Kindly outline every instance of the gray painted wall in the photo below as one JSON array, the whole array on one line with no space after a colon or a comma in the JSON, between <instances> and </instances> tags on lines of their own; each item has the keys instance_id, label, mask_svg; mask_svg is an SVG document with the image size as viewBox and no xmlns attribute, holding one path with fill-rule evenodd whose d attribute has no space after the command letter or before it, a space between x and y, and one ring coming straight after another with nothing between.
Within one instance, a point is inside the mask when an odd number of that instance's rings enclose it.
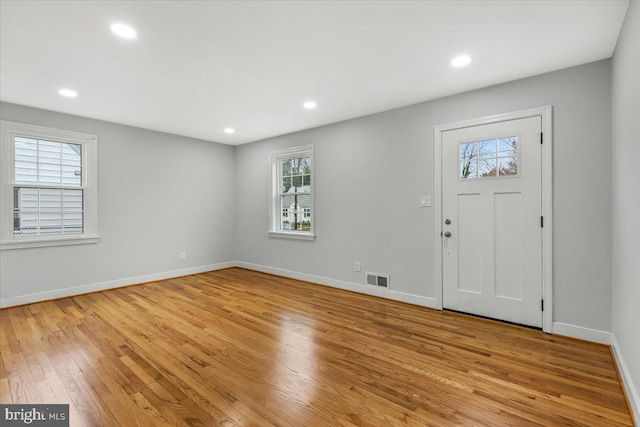
<instances>
[{"instance_id":1,"label":"gray painted wall","mask_svg":"<svg viewBox=\"0 0 640 427\"><path fill-rule=\"evenodd\" d=\"M639 398L640 388L640 314L638 310L640 303L640 188L640 2L631 2L617 45L612 62L612 117L613 241L612 247L613 267L612 283L613 289L613 334L618 344L632 380L636 387L635 396L629 396L635 400L636 420L640 423L640 403Z\"/></svg>"},{"instance_id":2,"label":"gray painted wall","mask_svg":"<svg viewBox=\"0 0 640 427\"><path fill-rule=\"evenodd\" d=\"M397 291L424 297L435 298L434 268L435 208L418 208L418 195L434 194L433 165L433 126L441 124L552 104L554 108L554 321L604 331L611 331L611 241L610 60L605 60L513 82L241 146L236 148L236 236L237 260L352 283L364 284L364 273L354 273L354 261L362 262L362 270L391 274L391 286ZM312 242L276 239L267 237L268 220L269 167L267 153L273 150L314 143L316 191L316 240Z\"/></svg>"},{"instance_id":3,"label":"gray painted wall","mask_svg":"<svg viewBox=\"0 0 640 427\"><path fill-rule=\"evenodd\" d=\"M101 241L96 244L1 251L0 256L0 296L4 299L31 294L89 285L234 260L234 194L233 190L234 148L230 146L16 105L1 103L0 114L2 119L94 134L98 134L99 166L99 218ZM187 259L180 262L179 251L187 251Z\"/></svg>"},{"instance_id":4,"label":"gray painted wall","mask_svg":"<svg viewBox=\"0 0 640 427\"><path fill-rule=\"evenodd\" d=\"M418 195L433 194L433 125L551 104L554 108L554 174L555 232L554 249L555 321L605 331L611 330L611 241L610 60L606 60L522 80L234 148L213 143L9 104L0 104L3 119L99 134L100 226L102 241L95 245L4 251L0 253L2 298L6 298L236 260L352 283L364 283L364 270L390 274L393 290L412 295L432 298L436 295L434 279L435 208L418 208ZM315 144L317 238L314 242L268 239L269 151L304 144ZM353 272L353 261L361 261L363 273ZM179 261L180 250L188 253L187 261Z\"/></svg>"}]
</instances>

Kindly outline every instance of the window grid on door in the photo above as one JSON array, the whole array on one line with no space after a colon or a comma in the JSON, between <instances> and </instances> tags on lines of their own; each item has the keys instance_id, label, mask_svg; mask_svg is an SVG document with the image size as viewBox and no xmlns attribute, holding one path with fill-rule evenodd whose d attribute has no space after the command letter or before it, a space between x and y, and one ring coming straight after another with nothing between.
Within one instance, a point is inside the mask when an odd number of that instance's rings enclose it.
<instances>
[{"instance_id":1,"label":"window grid on door","mask_svg":"<svg viewBox=\"0 0 640 427\"><path fill-rule=\"evenodd\" d=\"M458 176L460 180L471 179L502 178L518 176L519 172L519 136L509 136L505 137L493 138L472 141L459 142L459 159Z\"/></svg>"}]
</instances>

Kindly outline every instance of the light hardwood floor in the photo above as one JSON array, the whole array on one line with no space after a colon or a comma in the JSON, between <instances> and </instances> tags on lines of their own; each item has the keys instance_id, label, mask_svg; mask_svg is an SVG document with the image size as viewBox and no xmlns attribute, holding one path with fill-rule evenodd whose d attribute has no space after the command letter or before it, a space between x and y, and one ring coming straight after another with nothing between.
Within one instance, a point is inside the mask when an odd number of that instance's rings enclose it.
<instances>
[{"instance_id":1,"label":"light hardwood floor","mask_svg":"<svg viewBox=\"0 0 640 427\"><path fill-rule=\"evenodd\" d=\"M541 425L628 426L633 424L614 363L608 347L454 313L438 311L250 271L236 268L1 310L0 400L4 403L70 403L71 425L102 426L220 425L339 426L392 426L397 425L470 426Z\"/></svg>"}]
</instances>

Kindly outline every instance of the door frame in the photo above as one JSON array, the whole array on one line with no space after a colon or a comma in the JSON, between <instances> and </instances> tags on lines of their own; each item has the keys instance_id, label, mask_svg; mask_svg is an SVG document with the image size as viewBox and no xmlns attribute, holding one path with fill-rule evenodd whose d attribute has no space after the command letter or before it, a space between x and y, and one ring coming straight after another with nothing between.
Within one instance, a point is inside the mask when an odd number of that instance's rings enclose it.
<instances>
[{"instance_id":1,"label":"door frame","mask_svg":"<svg viewBox=\"0 0 640 427\"><path fill-rule=\"evenodd\" d=\"M435 213L435 261L436 309L443 310L443 269L442 208L443 204L442 179L442 134L447 131L513 120L535 117L541 118L543 136L541 165L542 169L542 197L541 204L544 223L542 230L542 295L544 306L542 328L545 333L552 333L553 309L553 266L552 247L553 227L552 204L553 200L552 175L552 148L553 144L552 105L539 107L450 123L434 126L434 199L436 206Z\"/></svg>"}]
</instances>

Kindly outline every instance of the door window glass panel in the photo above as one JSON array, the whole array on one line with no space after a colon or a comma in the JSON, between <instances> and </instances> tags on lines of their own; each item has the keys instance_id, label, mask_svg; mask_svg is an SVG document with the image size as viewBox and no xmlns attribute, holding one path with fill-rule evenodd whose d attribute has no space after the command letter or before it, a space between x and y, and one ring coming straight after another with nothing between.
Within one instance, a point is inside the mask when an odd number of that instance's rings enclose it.
<instances>
[{"instance_id":1,"label":"door window glass panel","mask_svg":"<svg viewBox=\"0 0 640 427\"><path fill-rule=\"evenodd\" d=\"M517 155L517 137L511 137L499 139L499 151L498 156L513 156Z\"/></svg>"},{"instance_id":2,"label":"door window glass panel","mask_svg":"<svg viewBox=\"0 0 640 427\"><path fill-rule=\"evenodd\" d=\"M478 166L478 174L480 178L487 177L496 177L496 159L484 159L479 161Z\"/></svg>"},{"instance_id":3,"label":"door window glass panel","mask_svg":"<svg viewBox=\"0 0 640 427\"><path fill-rule=\"evenodd\" d=\"M510 157L506 158L499 158L499 176L514 176L518 174L518 164L517 157Z\"/></svg>"},{"instance_id":4,"label":"door window glass panel","mask_svg":"<svg viewBox=\"0 0 640 427\"><path fill-rule=\"evenodd\" d=\"M489 139L470 142L464 142L459 144L459 179L470 179L504 177L518 175L518 136L511 136L509 137Z\"/></svg>"},{"instance_id":5,"label":"door window glass panel","mask_svg":"<svg viewBox=\"0 0 640 427\"><path fill-rule=\"evenodd\" d=\"M477 165L477 161L464 161L460 163L460 177L465 179L470 178L477 178L477 172L478 168Z\"/></svg>"},{"instance_id":6,"label":"door window glass panel","mask_svg":"<svg viewBox=\"0 0 640 427\"><path fill-rule=\"evenodd\" d=\"M496 140L486 140L484 141L479 141L479 158L496 158Z\"/></svg>"},{"instance_id":7,"label":"door window glass panel","mask_svg":"<svg viewBox=\"0 0 640 427\"><path fill-rule=\"evenodd\" d=\"M460 143L460 161L467 161L472 160L477 158L477 142L473 142L469 143Z\"/></svg>"}]
</instances>

